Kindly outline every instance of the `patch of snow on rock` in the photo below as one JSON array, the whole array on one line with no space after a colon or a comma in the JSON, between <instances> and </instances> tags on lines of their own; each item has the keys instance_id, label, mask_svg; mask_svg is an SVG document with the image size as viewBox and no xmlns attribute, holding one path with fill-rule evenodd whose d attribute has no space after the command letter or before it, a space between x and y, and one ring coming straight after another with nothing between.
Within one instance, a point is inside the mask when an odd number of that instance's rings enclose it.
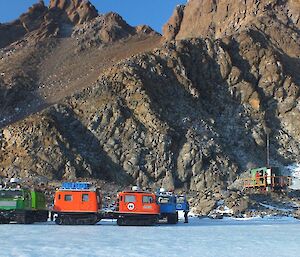
<instances>
[{"instance_id":1,"label":"patch of snow on rock","mask_svg":"<svg viewBox=\"0 0 300 257\"><path fill-rule=\"evenodd\" d=\"M300 190L300 164L295 163L286 167L286 171L289 173L287 174L293 177L292 182L292 186L291 184L290 188L296 190Z\"/></svg>"}]
</instances>

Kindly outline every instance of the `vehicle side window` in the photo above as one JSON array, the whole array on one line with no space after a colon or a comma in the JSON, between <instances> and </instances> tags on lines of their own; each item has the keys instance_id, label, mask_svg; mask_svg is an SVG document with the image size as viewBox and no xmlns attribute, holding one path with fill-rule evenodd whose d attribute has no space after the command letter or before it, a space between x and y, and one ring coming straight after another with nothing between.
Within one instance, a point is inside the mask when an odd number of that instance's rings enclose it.
<instances>
[{"instance_id":1,"label":"vehicle side window","mask_svg":"<svg viewBox=\"0 0 300 257\"><path fill-rule=\"evenodd\" d=\"M64 198L65 201L72 201L72 197L73 199L72 195L65 195Z\"/></svg>"},{"instance_id":2,"label":"vehicle side window","mask_svg":"<svg viewBox=\"0 0 300 257\"><path fill-rule=\"evenodd\" d=\"M131 202L136 202L136 197L133 195L125 195L125 201L126 203Z\"/></svg>"},{"instance_id":3,"label":"vehicle side window","mask_svg":"<svg viewBox=\"0 0 300 257\"><path fill-rule=\"evenodd\" d=\"M153 203L153 197L151 196L143 196L142 200L144 204L145 203Z\"/></svg>"},{"instance_id":4,"label":"vehicle side window","mask_svg":"<svg viewBox=\"0 0 300 257\"><path fill-rule=\"evenodd\" d=\"M88 202L89 200L89 195L87 194L82 194L82 201L84 202Z\"/></svg>"},{"instance_id":5,"label":"vehicle side window","mask_svg":"<svg viewBox=\"0 0 300 257\"><path fill-rule=\"evenodd\" d=\"M61 194L58 194L58 198L60 201L61 197Z\"/></svg>"}]
</instances>

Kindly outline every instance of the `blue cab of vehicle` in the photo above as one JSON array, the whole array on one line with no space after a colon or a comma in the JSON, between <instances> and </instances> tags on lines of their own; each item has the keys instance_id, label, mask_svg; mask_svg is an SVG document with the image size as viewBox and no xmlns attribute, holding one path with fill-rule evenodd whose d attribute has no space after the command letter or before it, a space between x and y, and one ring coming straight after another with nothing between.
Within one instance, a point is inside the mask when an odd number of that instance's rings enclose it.
<instances>
[{"instance_id":1,"label":"blue cab of vehicle","mask_svg":"<svg viewBox=\"0 0 300 257\"><path fill-rule=\"evenodd\" d=\"M167 219L167 223L170 224L176 224L178 221L178 213L176 209L176 197L174 193L172 192L167 192L162 188L159 190L158 190L156 194L157 198L157 203L159 204L160 208L160 220Z\"/></svg>"},{"instance_id":2,"label":"blue cab of vehicle","mask_svg":"<svg viewBox=\"0 0 300 257\"><path fill-rule=\"evenodd\" d=\"M188 212L189 210L189 205L185 195L179 195L177 196L176 197L176 210L179 211L183 211Z\"/></svg>"}]
</instances>

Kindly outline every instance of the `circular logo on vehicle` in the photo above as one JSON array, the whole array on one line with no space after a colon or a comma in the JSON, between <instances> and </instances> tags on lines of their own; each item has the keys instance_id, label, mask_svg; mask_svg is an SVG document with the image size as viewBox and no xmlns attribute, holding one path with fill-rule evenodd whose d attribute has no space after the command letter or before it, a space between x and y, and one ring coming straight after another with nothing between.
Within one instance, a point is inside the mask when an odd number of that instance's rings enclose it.
<instances>
[{"instance_id":1,"label":"circular logo on vehicle","mask_svg":"<svg viewBox=\"0 0 300 257\"><path fill-rule=\"evenodd\" d=\"M181 204L177 204L176 208L179 209L183 208L182 207L182 205Z\"/></svg>"},{"instance_id":2,"label":"circular logo on vehicle","mask_svg":"<svg viewBox=\"0 0 300 257\"><path fill-rule=\"evenodd\" d=\"M127 207L129 210L133 210L135 208L134 203L129 203L127 206Z\"/></svg>"}]
</instances>

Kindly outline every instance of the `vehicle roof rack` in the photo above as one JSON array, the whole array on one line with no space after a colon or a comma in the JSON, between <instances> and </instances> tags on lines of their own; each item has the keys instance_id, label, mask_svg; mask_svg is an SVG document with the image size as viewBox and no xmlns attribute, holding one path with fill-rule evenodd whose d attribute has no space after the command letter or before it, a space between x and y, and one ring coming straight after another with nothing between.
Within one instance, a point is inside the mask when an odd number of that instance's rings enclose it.
<instances>
[{"instance_id":1,"label":"vehicle roof rack","mask_svg":"<svg viewBox=\"0 0 300 257\"><path fill-rule=\"evenodd\" d=\"M61 187L59 188L62 190L90 190L91 188L91 184L87 182L63 182Z\"/></svg>"}]
</instances>

